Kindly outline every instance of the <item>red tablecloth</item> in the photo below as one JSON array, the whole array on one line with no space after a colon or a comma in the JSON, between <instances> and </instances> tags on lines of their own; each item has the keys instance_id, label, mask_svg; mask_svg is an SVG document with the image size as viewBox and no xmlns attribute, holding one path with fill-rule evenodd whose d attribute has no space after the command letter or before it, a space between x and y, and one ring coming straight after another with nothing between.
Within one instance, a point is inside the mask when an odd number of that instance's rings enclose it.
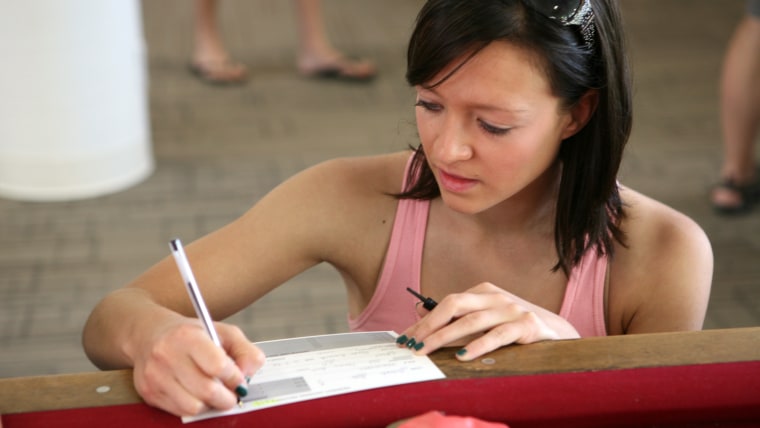
<instances>
[{"instance_id":1,"label":"red tablecloth","mask_svg":"<svg viewBox=\"0 0 760 428\"><path fill-rule=\"evenodd\" d=\"M433 381L364 391L261 410L239 415L199 421L186 425L191 428L224 427L384 427L396 421L434 410L442 411L448 414L473 416L484 420L504 422L512 428L531 427L688 427L752 427L760 426L760 361L584 372ZM80 427L97 426L142 428L184 426L179 418L142 404L125 405L2 415L3 428L38 427Z\"/></svg>"}]
</instances>

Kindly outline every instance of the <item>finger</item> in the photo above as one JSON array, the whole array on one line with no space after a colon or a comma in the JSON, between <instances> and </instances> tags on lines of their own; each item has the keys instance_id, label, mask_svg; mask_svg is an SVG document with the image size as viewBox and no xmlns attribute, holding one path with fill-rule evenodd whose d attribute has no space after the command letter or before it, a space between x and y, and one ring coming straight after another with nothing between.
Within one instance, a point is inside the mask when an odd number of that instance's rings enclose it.
<instances>
[{"instance_id":1,"label":"finger","mask_svg":"<svg viewBox=\"0 0 760 428\"><path fill-rule=\"evenodd\" d=\"M418 349L422 346L417 344L416 340L414 341L410 340L414 337L415 332L417 331L419 322L412 326L400 334L397 338L396 342L399 347L408 347L414 349L416 344ZM421 301L415 302L415 310L420 317L424 319L424 318L431 312L424 308Z\"/></svg>"},{"instance_id":2,"label":"finger","mask_svg":"<svg viewBox=\"0 0 760 428\"><path fill-rule=\"evenodd\" d=\"M417 301L415 304L415 310L420 317L423 317L427 315L430 311L429 311L425 308L424 307L421 301Z\"/></svg>"},{"instance_id":3,"label":"finger","mask_svg":"<svg viewBox=\"0 0 760 428\"><path fill-rule=\"evenodd\" d=\"M179 383L188 391L208 407L216 409L229 409L235 406L238 401L238 395L233 391L235 386L242 383L243 379L242 375L237 367L231 359L224 354L222 350L216 347L222 355L221 357L224 363L221 369L208 370L209 366L201 367L198 363L203 360L194 355L191 362L194 364L183 365L183 369L175 371ZM234 383L232 389L222 382L220 379L233 379L231 378L240 379Z\"/></svg>"},{"instance_id":4,"label":"finger","mask_svg":"<svg viewBox=\"0 0 760 428\"><path fill-rule=\"evenodd\" d=\"M499 348L515 342L520 335L520 326L514 323L506 323L495 328L467 344L458 350L454 356L461 361L470 361L483 355Z\"/></svg>"},{"instance_id":5,"label":"finger","mask_svg":"<svg viewBox=\"0 0 760 428\"><path fill-rule=\"evenodd\" d=\"M194 416L211 409L203 400L192 393L176 380L164 386L166 387L160 393L160 400L163 404L160 407L178 416Z\"/></svg>"},{"instance_id":6,"label":"finger","mask_svg":"<svg viewBox=\"0 0 760 428\"><path fill-rule=\"evenodd\" d=\"M206 404L212 408L227 409L237 404L237 395L233 392L237 386L244 382L244 375L233 360L227 355L224 349L216 346L204 332L198 332L204 336L193 342L189 354L185 354L188 361L182 365L178 360L175 370L176 376L182 385Z\"/></svg>"},{"instance_id":7,"label":"finger","mask_svg":"<svg viewBox=\"0 0 760 428\"><path fill-rule=\"evenodd\" d=\"M460 361L469 361L504 346L515 343L525 344L538 342L543 340L558 339L557 333L552 330L533 312L525 312L517 319L510 322L500 324L495 327L457 351L456 356Z\"/></svg>"},{"instance_id":8,"label":"finger","mask_svg":"<svg viewBox=\"0 0 760 428\"><path fill-rule=\"evenodd\" d=\"M238 327L230 325L220 325L218 331L224 347L227 353L235 362L245 376L251 376L263 366L265 359L265 355L262 350L252 343Z\"/></svg>"},{"instance_id":9,"label":"finger","mask_svg":"<svg viewBox=\"0 0 760 428\"><path fill-rule=\"evenodd\" d=\"M183 415L196 414L205 408L203 401L194 395L178 381L198 375L198 370L187 354L187 349L196 349L195 343L211 342L199 324L185 323L170 329L157 340L153 347L141 358L135 361L134 378L135 387L147 403L177 415Z\"/></svg>"},{"instance_id":10,"label":"finger","mask_svg":"<svg viewBox=\"0 0 760 428\"><path fill-rule=\"evenodd\" d=\"M146 401L173 413L182 415L195 414L208 407L226 409L236 405L237 397L216 379L220 377L234 377L242 380L243 376L235 365L222 349L214 344L198 320L179 324L172 328L157 341L146 357L136 364L135 385L139 384Z\"/></svg>"},{"instance_id":11,"label":"finger","mask_svg":"<svg viewBox=\"0 0 760 428\"><path fill-rule=\"evenodd\" d=\"M232 362L239 370L228 371L221 375L220 378L227 388L235 391L236 395L241 398L247 396L248 392L248 380L264 363L265 357L262 351L247 339L242 331L236 326L219 324L221 327L217 329L224 347ZM243 379L240 379L237 374L238 372L243 375Z\"/></svg>"},{"instance_id":12,"label":"finger","mask_svg":"<svg viewBox=\"0 0 760 428\"><path fill-rule=\"evenodd\" d=\"M446 296L436 307L433 311L426 311L420 304L416 308L417 312L424 318L403 333L410 335L424 335L428 332L447 324L464 308L472 304L472 302L467 302L473 297L465 293L459 293Z\"/></svg>"},{"instance_id":13,"label":"finger","mask_svg":"<svg viewBox=\"0 0 760 428\"><path fill-rule=\"evenodd\" d=\"M176 379L173 375L170 370L160 369L157 364L149 368L144 368L140 366L135 367L133 376L134 380L135 388L140 395L149 405L160 408L175 415L180 416L195 415L206 409L206 407L202 400L189 393Z\"/></svg>"},{"instance_id":14,"label":"finger","mask_svg":"<svg viewBox=\"0 0 760 428\"><path fill-rule=\"evenodd\" d=\"M448 295L439 303L437 307L421 320L404 332L408 339L408 343L414 340L414 349L427 348L427 353L463 337L475 333L478 325L484 329L489 326L480 319L484 314L479 314L475 318L471 317L472 314L487 310L493 307L495 301L506 299L502 296L491 294L475 294L467 292ZM507 316L512 316L511 304L508 300L500 305L510 310L501 309L493 312L498 313L502 320ZM453 324L465 328L461 331L450 328ZM470 317L462 324L462 318ZM423 347L418 346L420 342L424 343Z\"/></svg>"},{"instance_id":15,"label":"finger","mask_svg":"<svg viewBox=\"0 0 760 428\"><path fill-rule=\"evenodd\" d=\"M467 292L477 294L503 293L504 293L504 289L501 288L489 282L483 282L467 290Z\"/></svg>"},{"instance_id":16,"label":"finger","mask_svg":"<svg viewBox=\"0 0 760 428\"><path fill-rule=\"evenodd\" d=\"M465 293L451 297L452 313L454 314L449 323L436 329L436 325L426 325L421 322L419 330L414 333L417 343L414 348L420 354L427 354L441 347L461 345L464 341L471 341L499 325L517 320L527 312L521 305L515 303L511 297L503 293L495 293L481 294ZM425 335L426 328L434 328L429 335ZM419 346L420 339L424 344ZM427 318L432 319L434 314ZM503 345L511 343L506 341Z\"/></svg>"},{"instance_id":17,"label":"finger","mask_svg":"<svg viewBox=\"0 0 760 428\"><path fill-rule=\"evenodd\" d=\"M482 335L482 332L486 331L503 321L502 315L499 311L489 310L471 312L457 319L426 336L415 336L418 343L423 343L423 345L414 348L417 353L421 355L426 355L435 350L447 346L460 346Z\"/></svg>"}]
</instances>

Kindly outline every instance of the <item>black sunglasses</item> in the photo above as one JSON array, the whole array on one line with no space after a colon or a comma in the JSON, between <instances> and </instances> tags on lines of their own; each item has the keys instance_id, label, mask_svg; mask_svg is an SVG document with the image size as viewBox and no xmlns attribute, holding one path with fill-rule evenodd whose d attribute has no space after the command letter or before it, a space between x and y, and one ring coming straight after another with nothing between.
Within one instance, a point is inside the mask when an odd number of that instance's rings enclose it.
<instances>
[{"instance_id":1,"label":"black sunglasses","mask_svg":"<svg viewBox=\"0 0 760 428\"><path fill-rule=\"evenodd\" d=\"M523 0L524 4L547 18L557 21L563 26L578 25L580 28L581 35L589 48L593 47L595 28L593 23L594 15L591 7L590 0Z\"/></svg>"}]
</instances>

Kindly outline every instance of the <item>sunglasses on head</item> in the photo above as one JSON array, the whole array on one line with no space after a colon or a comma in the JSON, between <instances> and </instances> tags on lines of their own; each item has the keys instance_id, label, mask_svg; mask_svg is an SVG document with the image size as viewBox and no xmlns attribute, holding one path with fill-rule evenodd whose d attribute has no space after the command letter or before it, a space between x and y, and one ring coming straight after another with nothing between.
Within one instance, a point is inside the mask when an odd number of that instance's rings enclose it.
<instances>
[{"instance_id":1,"label":"sunglasses on head","mask_svg":"<svg viewBox=\"0 0 760 428\"><path fill-rule=\"evenodd\" d=\"M591 7L590 0L523 0L524 4L542 15L559 23L563 26L575 25L580 27L580 33L589 49L593 47L595 28L593 23L594 15Z\"/></svg>"}]
</instances>

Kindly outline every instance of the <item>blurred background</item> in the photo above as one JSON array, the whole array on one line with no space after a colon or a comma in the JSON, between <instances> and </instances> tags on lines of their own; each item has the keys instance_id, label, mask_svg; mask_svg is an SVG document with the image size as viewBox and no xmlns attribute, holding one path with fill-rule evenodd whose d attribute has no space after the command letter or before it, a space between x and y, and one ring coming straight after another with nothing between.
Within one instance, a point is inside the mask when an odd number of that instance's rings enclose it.
<instances>
[{"instance_id":1,"label":"blurred background","mask_svg":"<svg viewBox=\"0 0 760 428\"><path fill-rule=\"evenodd\" d=\"M148 158L137 172L118 189L98 196L54 201L31 201L21 197L0 197L0 377L53 374L94 370L79 345L81 329L91 309L106 293L121 286L168 253L168 239L178 236L187 243L239 216L270 189L299 170L329 158L392 152L416 143L412 92L404 82L406 42L422 0L324 0L324 21L333 44L345 53L374 59L379 76L369 85L303 78L296 70L297 35L293 2L278 0L223 0L218 16L232 56L249 66L250 80L244 86L222 87L205 84L187 71L192 48L193 6L188 0L136 1L134 30L139 40L136 60L145 62L145 76L135 75L137 92L144 87L145 118L136 115L134 131L144 124L145 132L136 136ZM760 325L760 210L733 219L715 215L707 199L710 188L718 180L721 152L718 95L720 67L727 42L744 9L744 0L621 0L634 71L635 111L634 126L619 181L668 204L694 218L707 232L713 245L716 263L712 295L705 327L709 329ZM345 331L347 327L343 287L338 275L328 266L320 266L297 277L232 319L253 341ZM5 88L28 98L56 89L51 82L2 80ZM65 28L27 26L5 37L6 53L15 43ZM94 56L91 69L82 69L81 84L95 83L110 57ZM40 114L29 127L49 131L52 123L68 116L61 114ZM3 111L17 112L24 104L6 97L0 101ZM5 72L27 67L27 61L6 58ZM103 116L118 99L89 94L103 104ZM34 65L36 52L28 52L29 64ZM5 140L0 147L26 143ZM26 168L20 172L36 176L37 170Z\"/></svg>"}]
</instances>

